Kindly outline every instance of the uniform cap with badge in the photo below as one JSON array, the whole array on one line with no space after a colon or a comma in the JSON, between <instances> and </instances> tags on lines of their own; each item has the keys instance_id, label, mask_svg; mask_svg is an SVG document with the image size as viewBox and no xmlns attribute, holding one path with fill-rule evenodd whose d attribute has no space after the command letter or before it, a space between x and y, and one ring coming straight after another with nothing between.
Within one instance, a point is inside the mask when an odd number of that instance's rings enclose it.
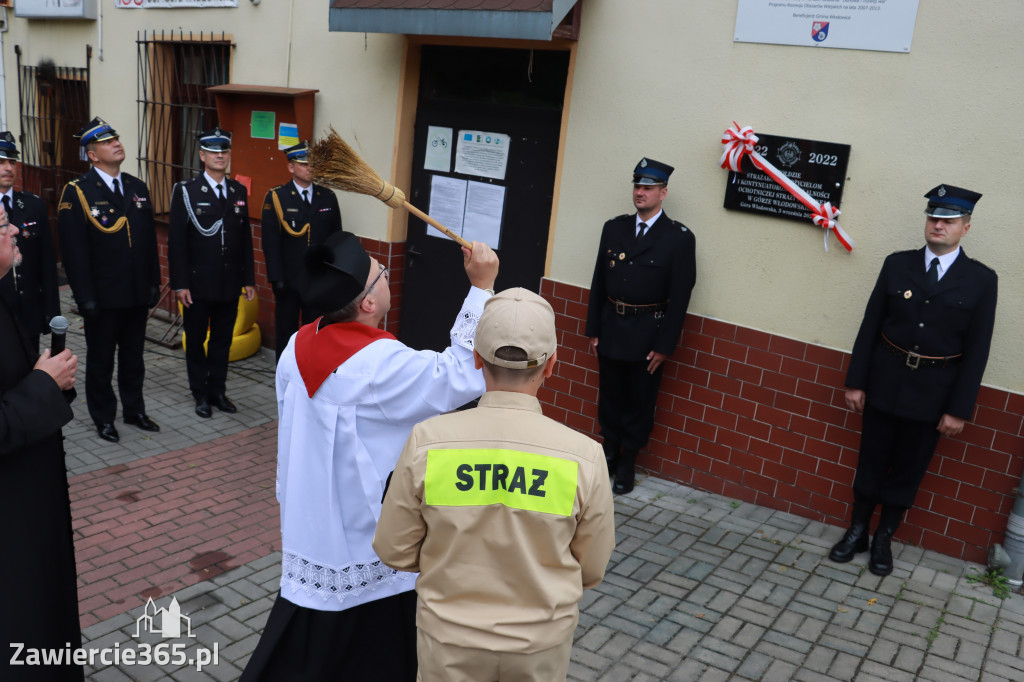
<instances>
[{"instance_id":1,"label":"uniform cap with badge","mask_svg":"<svg viewBox=\"0 0 1024 682\"><path fill-rule=\"evenodd\" d=\"M80 144L83 146L93 142L101 142L119 138L117 131L99 117L95 117L83 128L73 136L80 140Z\"/></svg>"},{"instance_id":2,"label":"uniform cap with badge","mask_svg":"<svg viewBox=\"0 0 1024 682\"><path fill-rule=\"evenodd\" d=\"M18 160L19 154L13 134L9 131L0 132L0 158L3 158L13 160Z\"/></svg>"},{"instance_id":3,"label":"uniform cap with badge","mask_svg":"<svg viewBox=\"0 0 1024 682\"><path fill-rule=\"evenodd\" d=\"M231 132L216 127L200 133L196 136L200 144L200 149L215 153L226 152L231 150Z\"/></svg>"},{"instance_id":4,"label":"uniform cap with badge","mask_svg":"<svg viewBox=\"0 0 1024 682\"><path fill-rule=\"evenodd\" d=\"M331 235L323 244L311 247L306 254L304 280L300 285L303 301L309 305L330 312L340 310L357 298L365 289L372 261L355 235L348 232L340 232Z\"/></svg>"},{"instance_id":5,"label":"uniform cap with badge","mask_svg":"<svg viewBox=\"0 0 1024 682\"><path fill-rule=\"evenodd\" d=\"M633 185L667 185L669 177L674 170L672 166L644 157L636 166L633 173Z\"/></svg>"},{"instance_id":6,"label":"uniform cap with badge","mask_svg":"<svg viewBox=\"0 0 1024 682\"><path fill-rule=\"evenodd\" d=\"M934 188L923 196L929 200L925 213L928 217L941 218L955 218L972 214L976 204L983 194L950 185L943 184Z\"/></svg>"},{"instance_id":7,"label":"uniform cap with badge","mask_svg":"<svg viewBox=\"0 0 1024 682\"><path fill-rule=\"evenodd\" d=\"M477 328L473 347L485 361L498 366L513 369L528 369L544 365L555 352L557 345L554 313L549 303L539 295L522 288L511 288L497 294L487 300ZM506 360L496 357L496 352L502 347L515 347L525 351L528 359L519 361Z\"/></svg>"},{"instance_id":8,"label":"uniform cap with badge","mask_svg":"<svg viewBox=\"0 0 1024 682\"><path fill-rule=\"evenodd\" d=\"M304 141L296 145L291 146L285 149L287 160L290 162L308 164L308 141Z\"/></svg>"}]
</instances>

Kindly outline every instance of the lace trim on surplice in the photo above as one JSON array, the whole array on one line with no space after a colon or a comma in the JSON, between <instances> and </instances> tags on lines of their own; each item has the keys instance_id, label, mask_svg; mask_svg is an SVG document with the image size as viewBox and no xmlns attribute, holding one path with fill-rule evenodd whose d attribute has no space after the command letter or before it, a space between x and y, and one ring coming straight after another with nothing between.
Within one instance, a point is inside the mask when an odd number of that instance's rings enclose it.
<instances>
[{"instance_id":1,"label":"lace trim on surplice","mask_svg":"<svg viewBox=\"0 0 1024 682\"><path fill-rule=\"evenodd\" d=\"M283 562L282 575L283 581L297 591L302 591L308 596L318 596L325 602L333 598L342 603L348 597L357 596L368 590L373 590L380 586L411 578L414 574L399 572L385 565L379 559L368 562L353 562L340 567L332 567L320 564L292 552L283 552Z\"/></svg>"},{"instance_id":2,"label":"lace trim on surplice","mask_svg":"<svg viewBox=\"0 0 1024 682\"><path fill-rule=\"evenodd\" d=\"M452 331L452 336L456 343L469 350L473 350L475 346L473 342L482 311L482 310L464 308L460 313Z\"/></svg>"}]
</instances>

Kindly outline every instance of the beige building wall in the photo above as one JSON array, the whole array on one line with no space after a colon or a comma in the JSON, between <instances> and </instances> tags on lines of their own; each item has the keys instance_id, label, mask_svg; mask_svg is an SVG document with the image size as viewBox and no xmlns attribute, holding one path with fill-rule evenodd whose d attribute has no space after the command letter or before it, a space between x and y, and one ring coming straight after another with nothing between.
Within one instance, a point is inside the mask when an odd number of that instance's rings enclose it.
<instances>
[{"instance_id":1,"label":"beige building wall","mask_svg":"<svg viewBox=\"0 0 1024 682\"><path fill-rule=\"evenodd\" d=\"M138 109L137 36L144 31L225 33L233 38L231 82L236 83L319 89L313 123L318 132L332 125L384 176L390 172L397 111L398 81L404 38L396 35L329 33L327 0L267 0L254 7L248 0L240 0L238 8L188 9L115 9L111 0L102 0L100 21L19 20L9 9L10 30L3 36L8 126L17 134L19 130L15 44L21 45L23 64L36 65L46 57L60 66L85 67L85 44L93 45L91 81L91 111L117 128L128 154L124 169L132 174L138 172ZM371 198L339 196L346 229L377 239L385 239L388 209ZM287 178L287 168L281 163L282 182Z\"/></svg>"},{"instance_id":2,"label":"beige building wall","mask_svg":"<svg viewBox=\"0 0 1024 682\"><path fill-rule=\"evenodd\" d=\"M1014 273L1024 251L1017 228L1024 138L1017 134L1024 97L1021 87L1024 53L1018 34L1024 22L1024 5L1017 0L993 0L977 7L952 0L921 0L910 54L735 43L736 1L584 0L551 272L554 279L589 287L601 225L610 217L631 211L630 184L632 167L645 154L675 166L665 207L668 214L691 227L697 238L698 279L690 312L845 350L850 350L870 291L887 253L923 246L925 192L943 182L983 192L964 250L1001 274L996 331L985 383L1017 392L1024 391L1020 344L1024 329L1024 278ZM721 134L733 121L769 133L852 145L840 222L857 244L849 255L832 239L826 255L819 227L728 210L722 208L728 172L718 167Z\"/></svg>"},{"instance_id":3,"label":"beige building wall","mask_svg":"<svg viewBox=\"0 0 1024 682\"><path fill-rule=\"evenodd\" d=\"M944 182L984 192L964 249L1002 274L995 340L985 384L1024 392L1024 363L1019 362L1018 341L1024 334L1024 279L1013 273L1024 252L1015 226L1019 160L1024 152L1024 139L1016 131L1024 99L1020 85L1024 56L1017 31L1024 22L1024 5L1017 0L989 0L977 11L956 0L921 0L910 54L733 43L737 2L724 0L582 0L582 21L553 227L550 278L589 287L601 224L612 216L630 211L631 168L644 154L676 166L665 210L692 228L698 239L698 282L691 305L692 312L838 349L850 349L867 298L886 253L923 245L925 190ZM134 171L138 130L136 35L145 30L223 31L233 36L232 83L319 88L314 123L319 132L331 124L384 176L392 175L404 40L396 35L329 33L327 0L270 0L255 6L244 0L234 9L118 10L103 1L101 22L31 21L10 17L10 31L3 36L8 126L18 131L14 44L20 44L27 65L49 57L61 66L85 66L85 44L93 44L91 109L117 127L130 154L126 170ZM721 133L733 120L766 133L850 144L852 148L840 221L857 245L849 255L832 238L825 254L821 230L810 223L760 217L722 209L727 172L718 166ZM341 196L345 227L365 237L387 239L388 210L373 198Z\"/></svg>"}]
</instances>

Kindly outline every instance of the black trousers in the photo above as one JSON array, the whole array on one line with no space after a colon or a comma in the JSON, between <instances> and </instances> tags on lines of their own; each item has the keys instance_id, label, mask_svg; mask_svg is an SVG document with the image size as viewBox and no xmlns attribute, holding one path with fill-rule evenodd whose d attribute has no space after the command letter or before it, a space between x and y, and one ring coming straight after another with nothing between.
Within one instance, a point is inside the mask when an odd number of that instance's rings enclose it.
<instances>
[{"instance_id":1,"label":"black trousers","mask_svg":"<svg viewBox=\"0 0 1024 682\"><path fill-rule=\"evenodd\" d=\"M342 611L320 611L298 606L278 594L261 637L239 682L297 682L352 681L411 682L416 679L417 667L415 615L417 598L414 590L373 601Z\"/></svg>"},{"instance_id":2,"label":"black trousers","mask_svg":"<svg viewBox=\"0 0 1024 682\"><path fill-rule=\"evenodd\" d=\"M868 502L907 509L912 506L918 489L927 470L940 436L936 428L938 422L926 422L898 417L867 405L864 410L860 450L854 485L855 498Z\"/></svg>"},{"instance_id":3,"label":"black trousers","mask_svg":"<svg viewBox=\"0 0 1024 682\"><path fill-rule=\"evenodd\" d=\"M623 449L638 451L645 446L654 424L655 410L662 374L663 364L652 374L647 372L648 361L632 362L615 360L599 355L599 384L598 417L602 435L607 440L620 443Z\"/></svg>"},{"instance_id":4,"label":"black trousers","mask_svg":"<svg viewBox=\"0 0 1024 682\"><path fill-rule=\"evenodd\" d=\"M117 350L118 385L123 415L133 415L145 413L145 406L142 392L145 370L143 356L148 308L144 306L116 309L100 309L93 318L84 320L86 344L86 397L89 414L96 424L112 423L116 417L117 403L112 385L115 356Z\"/></svg>"},{"instance_id":5,"label":"black trousers","mask_svg":"<svg viewBox=\"0 0 1024 682\"><path fill-rule=\"evenodd\" d=\"M238 301L224 302L193 299L192 305L184 309L184 331L186 335L186 362L189 387L195 399L225 394L228 361L234 326L238 310ZM205 352L203 345L207 331L209 327L209 340Z\"/></svg>"},{"instance_id":6,"label":"black trousers","mask_svg":"<svg viewBox=\"0 0 1024 682\"><path fill-rule=\"evenodd\" d=\"M323 315L325 311L312 308L302 302L300 295L294 291L287 288L279 292L275 291L275 348L276 358L279 359L292 335L299 329L301 316L301 324L308 324Z\"/></svg>"}]
</instances>

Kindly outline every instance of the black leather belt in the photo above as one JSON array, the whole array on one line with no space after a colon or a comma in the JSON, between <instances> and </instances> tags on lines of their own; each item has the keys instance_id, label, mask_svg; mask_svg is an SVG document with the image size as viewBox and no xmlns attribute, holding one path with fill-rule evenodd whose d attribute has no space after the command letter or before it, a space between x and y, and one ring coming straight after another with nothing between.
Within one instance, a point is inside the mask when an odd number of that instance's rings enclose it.
<instances>
[{"instance_id":1,"label":"black leather belt","mask_svg":"<svg viewBox=\"0 0 1024 682\"><path fill-rule=\"evenodd\" d=\"M653 314L658 318L662 317L664 312L667 307L668 301L658 303L634 305L608 297L608 299L614 306L615 313L621 316L629 316L645 314Z\"/></svg>"},{"instance_id":2,"label":"black leather belt","mask_svg":"<svg viewBox=\"0 0 1024 682\"><path fill-rule=\"evenodd\" d=\"M962 358L962 354L950 356L926 356L901 348L888 339L884 334L880 334L887 350L892 354L904 361L905 365L912 369L935 367L944 367L959 363Z\"/></svg>"}]
</instances>

